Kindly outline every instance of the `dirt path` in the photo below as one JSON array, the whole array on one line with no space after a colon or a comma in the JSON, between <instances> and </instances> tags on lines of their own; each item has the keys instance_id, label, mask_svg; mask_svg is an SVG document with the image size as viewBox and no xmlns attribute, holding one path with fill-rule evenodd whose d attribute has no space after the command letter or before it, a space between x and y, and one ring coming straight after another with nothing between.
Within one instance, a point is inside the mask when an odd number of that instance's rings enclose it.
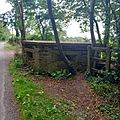
<instances>
[{"instance_id":1,"label":"dirt path","mask_svg":"<svg viewBox=\"0 0 120 120\"><path fill-rule=\"evenodd\" d=\"M43 84L45 89L46 93L48 93L48 95L55 97L58 99L60 99L71 102L71 104L74 104L75 108L75 109L72 113L77 117L75 118L74 116L74 120L107 120L106 115L102 115L98 108L99 105L105 103L105 101L101 98L96 95L90 87L90 86L84 78L83 74L79 73L76 77L71 80L55 80L48 78L49 79L44 78L46 79L41 78L33 77L33 80L38 83ZM89 117L84 117L87 116ZM76 113L73 113L74 112Z\"/></svg>"},{"instance_id":2,"label":"dirt path","mask_svg":"<svg viewBox=\"0 0 120 120\"><path fill-rule=\"evenodd\" d=\"M12 79L9 74L8 71L8 65L11 59L12 57L13 59L13 54L14 56L13 52L8 52L8 51L4 49L5 43L0 43L0 120L19 120L19 114L18 105L17 105L13 89L12 84Z\"/></svg>"}]
</instances>

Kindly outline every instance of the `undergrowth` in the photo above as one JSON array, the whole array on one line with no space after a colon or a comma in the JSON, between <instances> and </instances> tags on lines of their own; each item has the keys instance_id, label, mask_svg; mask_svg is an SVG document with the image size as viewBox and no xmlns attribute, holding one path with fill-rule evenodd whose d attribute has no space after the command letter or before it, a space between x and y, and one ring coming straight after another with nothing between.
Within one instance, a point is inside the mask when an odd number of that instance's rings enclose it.
<instances>
[{"instance_id":1,"label":"undergrowth","mask_svg":"<svg viewBox=\"0 0 120 120\"><path fill-rule=\"evenodd\" d=\"M108 117L109 117L108 120L120 120L120 85L118 84L116 84L116 79L114 78L117 78L116 75L117 74L112 72L111 74L109 73L104 76L106 77L103 77L103 78L98 75L99 76L94 77L90 76L87 78L89 81L91 85L91 86L97 94L103 97L108 101L106 102L108 103L104 104L99 105L99 108L101 112L106 113L107 113ZM116 77L111 77L114 76Z\"/></svg>"},{"instance_id":2,"label":"undergrowth","mask_svg":"<svg viewBox=\"0 0 120 120\"><path fill-rule=\"evenodd\" d=\"M11 51L16 50L16 46L11 45L7 43L5 46L5 49L8 50L13 50Z\"/></svg>"},{"instance_id":3,"label":"undergrowth","mask_svg":"<svg viewBox=\"0 0 120 120\"><path fill-rule=\"evenodd\" d=\"M10 65L9 70L10 68L10 73L12 74L14 79L13 80L13 84L15 91L16 97L20 106L21 118L23 120L71 120L71 118L68 113L68 109L64 107L61 108L56 105L53 98L49 97L44 91L44 89L42 85L35 83L34 83L30 77L26 76L26 73L21 72L20 69L23 64L22 60L18 58L14 60L13 60ZM61 103L60 105L62 106L66 106L64 102L64 104Z\"/></svg>"},{"instance_id":4,"label":"undergrowth","mask_svg":"<svg viewBox=\"0 0 120 120\"><path fill-rule=\"evenodd\" d=\"M36 71L35 72L31 66L27 66L27 71L34 75L38 76L51 77L57 80L63 80L68 79L72 77L72 74L66 69L59 71L44 71L42 70Z\"/></svg>"}]
</instances>

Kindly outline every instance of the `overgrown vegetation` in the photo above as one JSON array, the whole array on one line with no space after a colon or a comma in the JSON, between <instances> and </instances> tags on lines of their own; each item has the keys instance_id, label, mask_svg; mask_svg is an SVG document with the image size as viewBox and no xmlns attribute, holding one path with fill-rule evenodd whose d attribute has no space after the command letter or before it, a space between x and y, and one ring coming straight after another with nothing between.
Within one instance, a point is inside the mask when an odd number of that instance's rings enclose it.
<instances>
[{"instance_id":1,"label":"overgrown vegetation","mask_svg":"<svg viewBox=\"0 0 120 120\"><path fill-rule=\"evenodd\" d=\"M108 73L105 77L101 78L100 76L94 77L90 76L89 78L88 76L88 79L92 87L98 95L102 96L106 99L107 103L105 104L101 104L99 107L99 108L101 111L101 112L105 113L103 112L107 113L107 116L108 114L110 120L119 120L120 118L120 86L118 83L117 85L115 81L114 83L115 79L114 81L116 74L117 73L112 72L114 73Z\"/></svg>"},{"instance_id":2,"label":"overgrown vegetation","mask_svg":"<svg viewBox=\"0 0 120 120\"><path fill-rule=\"evenodd\" d=\"M9 39L10 33L9 29L5 26L4 25L0 20L0 41L4 41Z\"/></svg>"},{"instance_id":3,"label":"overgrown vegetation","mask_svg":"<svg viewBox=\"0 0 120 120\"><path fill-rule=\"evenodd\" d=\"M23 64L22 60L19 58L17 58L11 62L10 67L10 71L14 78L13 83L13 84L15 91L16 96L18 101L20 105L20 111L22 116L21 117L22 120L43 120L47 119L52 120L71 120L70 116L68 115L68 111L70 107L64 107L62 106L67 106L70 104L64 102L60 102L56 104L56 102L44 92L44 89L42 85L34 83L31 78L26 75L26 73L21 72L20 69ZM56 105L59 104L59 106ZM58 107L61 106L63 107Z\"/></svg>"},{"instance_id":4,"label":"overgrown vegetation","mask_svg":"<svg viewBox=\"0 0 120 120\"><path fill-rule=\"evenodd\" d=\"M5 47L6 50L15 50L16 48L16 47L10 44L6 44Z\"/></svg>"},{"instance_id":5,"label":"overgrown vegetation","mask_svg":"<svg viewBox=\"0 0 120 120\"><path fill-rule=\"evenodd\" d=\"M28 66L26 67L28 72L36 76L50 77L55 78L53 79L60 80L69 79L73 76L72 75L69 71L70 70L65 69L60 71L41 71L43 70L36 71L30 66Z\"/></svg>"}]
</instances>

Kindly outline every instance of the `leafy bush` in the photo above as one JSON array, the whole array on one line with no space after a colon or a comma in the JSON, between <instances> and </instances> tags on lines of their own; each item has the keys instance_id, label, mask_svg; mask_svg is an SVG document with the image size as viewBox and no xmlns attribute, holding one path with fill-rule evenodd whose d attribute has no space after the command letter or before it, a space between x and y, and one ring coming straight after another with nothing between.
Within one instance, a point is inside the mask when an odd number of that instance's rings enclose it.
<instances>
[{"instance_id":1,"label":"leafy bush","mask_svg":"<svg viewBox=\"0 0 120 120\"><path fill-rule=\"evenodd\" d=\"M32 67L30 66L28 66L27 70L34 75L38 76L51 77L58 80L62 80L70 78L72 75L69 71L70 70L65 69L60 71L44 71L40 70L38 71L34 71Z\"/></svg>"},{"instance_id":2,"label":"leafy bush","mask_svg":"<svg viewBox=\"0 0 120 120\"><path fill-rule=\"evenodd\" d=\"M62 70L64 71L55 71L51 72L51 71L48 72L49 76L53 77L54 78L59 80L66 79L70 77L71 77L71 73L66 69Z\"/></svg>"},{"instance_id":3,"label":"leafy bush","mask_svg":"<svg viewBox=\"0 0 120 120\"><path fill-rule=\"evenodd\" d=\"M89 79L90 83L92 87L98 94L103 96L107 96L107 94L109 94L112 90L112 86L108 83L104 83L103 80L102 82L100 78L92 77L90 78Z\"/></svg>"}]
</instances>

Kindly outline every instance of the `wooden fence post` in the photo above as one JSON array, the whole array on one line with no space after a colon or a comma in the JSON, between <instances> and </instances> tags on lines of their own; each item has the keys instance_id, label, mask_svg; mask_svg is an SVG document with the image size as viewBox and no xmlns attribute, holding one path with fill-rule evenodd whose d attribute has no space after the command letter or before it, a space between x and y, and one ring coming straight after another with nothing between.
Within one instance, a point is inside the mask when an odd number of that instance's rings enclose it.
<instances>
[{"instance_id":1,"label":"wooden fence post","mask_svg":"<svg viewBox=\"0 0 120 120\"><path fill-rule=\"evenodd\" d=\"M110 66L111 56L111 52L110 47L107 47L106 54L107 55L106 58L106 71L109 71L110 70Z\"/></svg>"}]
</instances>

